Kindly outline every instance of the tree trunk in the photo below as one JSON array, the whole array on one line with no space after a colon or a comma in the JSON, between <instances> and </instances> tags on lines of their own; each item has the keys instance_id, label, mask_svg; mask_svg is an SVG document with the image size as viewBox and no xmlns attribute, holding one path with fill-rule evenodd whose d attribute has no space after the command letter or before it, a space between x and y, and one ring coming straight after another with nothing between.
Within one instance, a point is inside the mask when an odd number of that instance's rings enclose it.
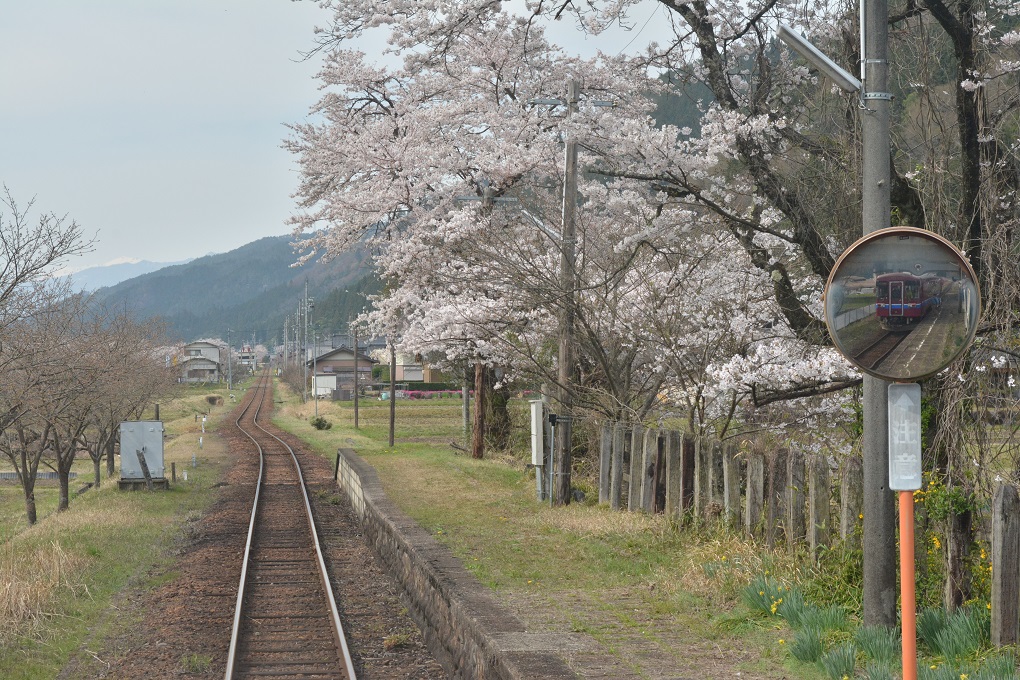
<instances>
[{"instance_id":1,"label":"tree trunk","mask_svg":"<svg viewBox=\"0 0 1020 680\"><path fill-rule=\"evenodd\" d=\"M62 471L58 472L59 484L59 498L57 510L59 513L67 510L69 506L69 473Z\"/></svg>"},{"instance_id":2,"label":"tree trunk","mask_svg":"<svg viewBox=\"0 0 1020 680\"><path fill-rule=\"evenodd\" d=\"M29 525L34 525L37 521L37 512L34 491L26 488L25 491L25 498L26 518Z\"/></svg>"},{"instance_id":3,"label":"tree trunk","mask_svg":"<svg viewBox=\"0 0 1020 680\"><path fill-rule=\"evenodd\" d=\"M106 447L107 477L112 478L115 474L115 438L111 437Z\"/></svg>"},{"instance_id":4,"label":"tree trunk","mask_svg":"<svg viewBox=\"0 0 1020 680\"><path fill-rule=\"evenodd\" d=\"M97 453L97 455L93 456L94 480L95 489L99 489L101 485L101 454Z\"/></svg>"},{"instance_id":5,"label":"tree trunk","mask_svg":"<svg viewBox=\"0 0 1020 680\"><path fill-rule=\"evenodd\" d=\"M484 454L485 417L486 401L486 376L487 372L485 364L478 361L475 366L475 414L472 435L472 457L476 459L482 459Z\"/></svg>"},{"instance_id":6,"label":"tree trunk","mask_svg":"<svg viewBox=\"0 0 1020 680\"><path fill-rule=\"evenodd\" d=\"M510 437L512 428L508 406L510 396L509 391L505 386L495 390L491 371L487 371L488 376L487 385L489 389L489 402L487 432L491 444L498 450L506 450L509 446Z\"/></svg>"}]
</instances>

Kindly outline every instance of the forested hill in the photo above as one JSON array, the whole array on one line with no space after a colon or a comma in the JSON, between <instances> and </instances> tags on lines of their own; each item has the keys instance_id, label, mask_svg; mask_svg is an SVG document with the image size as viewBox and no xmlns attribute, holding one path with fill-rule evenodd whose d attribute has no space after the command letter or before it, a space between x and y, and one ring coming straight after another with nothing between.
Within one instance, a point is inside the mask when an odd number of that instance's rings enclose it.
<instances>
[{"instance_id":1,"label":"forested hill","mask_svg":"<svg viewBox=\"0 0 1020 680\"><path fill-rule=\"evenodd\" d=\"M140 318L161 317L166 321L172 338L188 341L203 337L225 337L229 327L232 338L252 340L271 346L281 341L284 318L294 313L302 300L307 282L309 296L316 298L314 317L322 330L340 329L363 306L365 293L375 292L378 286L366 255L360 252L343 254L328 263L317 262L299 267L292 267L297 257L290 245L290 236L264 238L224 254L210 255L134 278L95 292L96 300L115 309L126 308Z\"/></svg>"}]
</instances>

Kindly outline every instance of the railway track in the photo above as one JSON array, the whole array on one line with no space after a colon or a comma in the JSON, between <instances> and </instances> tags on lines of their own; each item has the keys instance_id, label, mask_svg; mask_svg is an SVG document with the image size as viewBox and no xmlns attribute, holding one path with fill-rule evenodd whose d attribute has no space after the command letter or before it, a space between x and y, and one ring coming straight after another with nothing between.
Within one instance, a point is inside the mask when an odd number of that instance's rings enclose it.
<instances>
[{"instance_id":1,"label":"railway track","mask_svg":"<svg viewBox=\"0 0 1020 680\"><path fill-rule=\"evenodd\" d=\"M300 467L292 448L258 424L258 418L263 405L271 403L271 381L266 371L256 387L249 391L246 404L236 424L254 443L260 454L260 470L248 532L227 662L226 679L252 678L357 679L328 578Z\"/></svg>"},{"instance_id":2,"label":"railway track","mask_svg":"<svg viewBox=\"0 0 1020 680\"><path fill-rule=\"evenodd\" d=\"M887 332L858 354L856 356L858 363L870 369L876 368L885 358L889 356L910 333L908 332Z\"/></svg>"}]
</instances>

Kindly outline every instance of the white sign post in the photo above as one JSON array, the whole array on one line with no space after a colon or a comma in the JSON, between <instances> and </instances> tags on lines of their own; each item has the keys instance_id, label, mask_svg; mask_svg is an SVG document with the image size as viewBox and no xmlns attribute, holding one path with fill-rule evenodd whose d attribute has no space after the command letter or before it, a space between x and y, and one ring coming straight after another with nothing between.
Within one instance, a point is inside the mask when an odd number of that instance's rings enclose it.
<instances>
[{"instance_id":1,"label":"white sign post","mask_svg":"<svg viewBox=\"0 0 1020 680\"><path fill-rule=\"evenodd\" d=\"M916 383L892 383L888 387L889 488L896 491L912 491L920 489L922 485L921 470L921 386Z\"/></svg>"}]
</instances>

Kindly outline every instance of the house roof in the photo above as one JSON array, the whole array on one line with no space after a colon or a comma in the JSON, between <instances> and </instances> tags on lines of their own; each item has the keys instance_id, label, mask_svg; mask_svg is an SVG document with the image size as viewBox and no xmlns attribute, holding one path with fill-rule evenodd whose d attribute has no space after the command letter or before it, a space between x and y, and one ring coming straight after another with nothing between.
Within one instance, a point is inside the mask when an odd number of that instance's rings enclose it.
<instances>
[{"instance_id":1,"label":"house roof","mask_svg":"<svg viewBox=\"0 0 1020 680\"><path fill-rule=\"evenodd\" d=\"M342 346L320 355L314 359L315 362L333 360L354 360L354 350L348 347ZM379 362L367 355L358 351L358 363L364 362L371 365ZM308 367L313 365L313 360L307 360Z\"/></svg>"}]
</instances>

